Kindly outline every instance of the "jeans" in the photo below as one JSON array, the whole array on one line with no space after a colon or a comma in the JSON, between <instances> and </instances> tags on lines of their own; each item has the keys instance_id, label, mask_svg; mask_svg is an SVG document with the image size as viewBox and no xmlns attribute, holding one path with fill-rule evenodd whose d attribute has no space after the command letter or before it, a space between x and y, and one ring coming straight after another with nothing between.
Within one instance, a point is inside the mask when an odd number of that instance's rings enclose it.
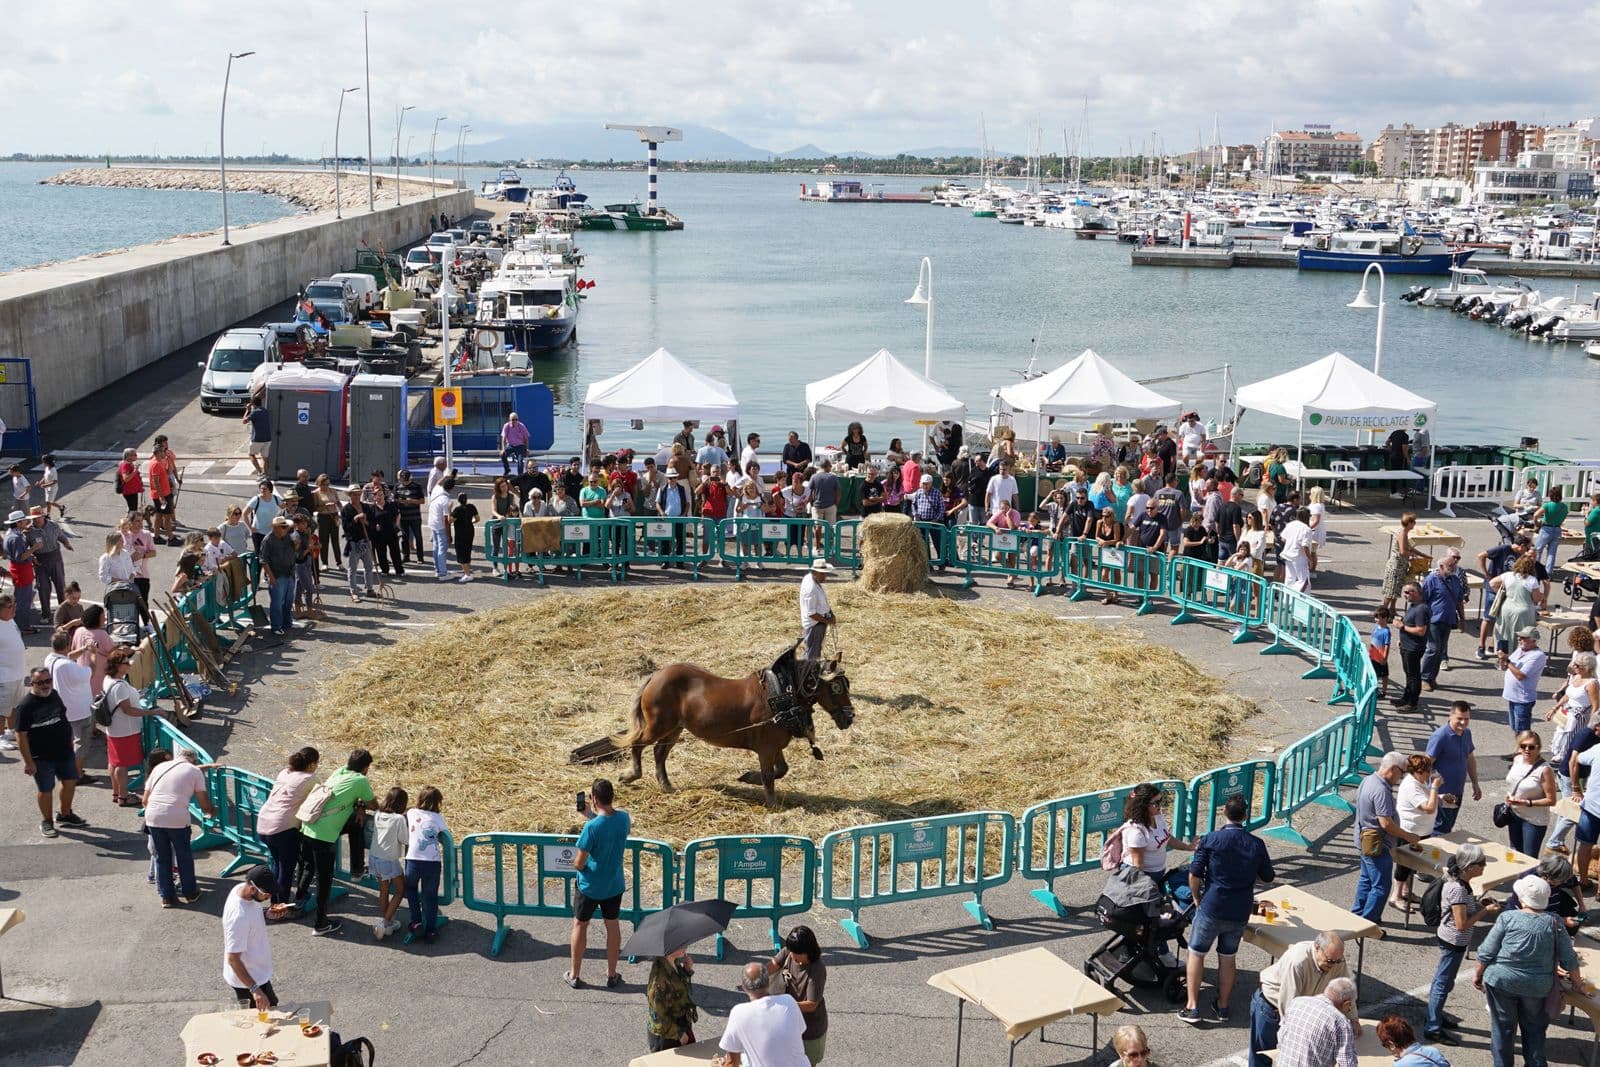
<instances>
[{"instance_id":1,"label":"jeans","mask_svg":"<svg viewBox=\"0 0 1600 1067\"><path fill-rule=\"evenodd\" d=\"M1537 858L1548 828L1548 825L1535 825L1513 813L1506 829L1510 847L1526 855Z\"/></svg>"},{"instance_id":2,"label":"jeans","mask_svg":"<svg viewBox=\"0 0 1600 1067\"><path fill-rule=\"evenodd\" d=\"M1512 1036L1521 1029L1522 1067L1548 1067L1544 1049L1548 1019L1544 1006L1545 996L1522 996L1497 991L1493 985L1486 983L1484 989L1491 1018L1491 1051L1493 1067L1516 1067Z\"/></svg>"},{"instance_id":3,"label":"jeans","mask_svg":"<svg viewBox=\"0 0 1600 1067\"><path fill-rule=\"evenodd\" d=\"M1565 847L1566 836L1571 832L1575 825L1573 821L1557 815L1548 837L1548 844L1552 847L1559 845ZM1572 785L1570 777L1557 768L1555 772L1558 786L1558 796L1565 796L1570 793Z\"/></svg>"},{"instance_id":4,"label":"jeans","mask_svg":"<svg viewBox=\"0 0 1600 1067\"><path fill-rule=\"evenodd\" d=\"M420 563L423 557L422 538L422 528L420 515L413 517L402 516L399 523L399 529L402 547L402 559L407 562L414 560Z\"/></svg>"},{"instance_id":5,"label":"jeans","mask_svg":"<svg viewBox=\"0 0 1600 1067\"><path fill-rule=\"evenodd\" d=\"M1280 1017L1275 1007L1266 1000L1258 988L1253 994L1250 1004L1250 1027L1246 1067L1270 1067L1270 1062L1262 1053L1275 1050L1278 1046L1278 1036Z\"/></svg>"},{"instance_id":6,"label":"jeans","mask_svg":"<svg viewBox=\"0 0 1600 1067\"><path fill-rule=\"evenodd\" d=\"M437 577L441 579L447 578L450 540L447 530L442 529L430 529L432 557Z\"/></svg>"},{"instance_id":7,"label":"jeans","mask_svg":"<svg viewBox=\"0 0 1600 1067\"><path fill-rule=\"evenodd\" d=\"M1456 629L1458 624L1453 622L1430 622L1426 650L1423 657L1421 668L1422 680L1429 683L1436 681L1441 663L1448 653L1448 643L1451 632Z\"/></svg>"},{"instance_id":8,"label":"jeans","mask_svg":"<svg viewBox=\"0 0 1600 1067\"><path fill-rule=\"evenodd\" d=\"M1400 657L1405 679L1398 702L1400 706L1415 707L1420 699L1422 676L1422 650L1409 651L1402 647L1400 651Z\"/></svg>"},{"instance_id":9,"label":"jeans","mask_svg":"<svg viewBox=\"0 0 1600 1067\"><path fill-rule=\"evenodd\" d=\"M1513 735L1513 741L1518 733L1532 729L1532 714L1533 702L1508 702L1508 719L1509 727Z\"/></svg>"},{"instance_id":10,"label":"jeans","mask_svg":"<svg viewBox=\"0 0 1600 1067\"><path fill-rule=\"evenodd\" d=\"M1394 862L1391 854L1386 850L1375 857L1360 856L1360 872L1351 911L1374 923L1381 922L1385 905L1392 886Z\"/></svg>"},{"instance_id":11,"label":"jeans","mask_svg":"<svg viewBox=\"0 0 1600 1067\"><path fill-rule=\"evenodd\" d=\"M504 449L500 455L503 466L503 473L506 478L511 477L513 469L512 465L513 461L518 472L522 471L526 461L528 449L526 445L515 445Z\"/></svg>"},{"instance_id":12,"label":"jeans","mask_svg":"<svg viewBox=\"0 0 1600 1067\"><path fill-rule=\"evenodd\" d=\"M356 595L363 587L357 584L358 565L364 572L364 589L369 592L373 589L374 572L370 540L348 541L345 546L345 561L347 569L348 586L351 594Z\"/></svg>"},{"instance_id":13,"label":"jeans","mask_svg":"<svg viewBox=\"0 0 1600 1067\"><path fill-rule=\"evenodd\" d=\"M14 585L15 609L15 621L20 628L26 629L37 624L34 611L34 606L36 587L33 583L23 585Z\"/></svg>"},{"instance_id":14,"label":"jeans","mask_svg":"<svg viewBox=\"0 0 1600 1067\"><path fill-rule=\"evenodd\" d=\"M1553 573L1556 566L1556 559L1560 541L1561 528L1556 526L1541 525L1535 538L1533 549L1536 560L1544 563L1547 570Z\"/></svg>"},{"instance_id":15,"label":"jeans","mask_svg":"<svg viewBox=\"0 0 1600 1067\"><path fill-rule=\"evenodd\" d=\"M173 901L177 895L192 897L197 893L193 855L190 844L191 826L178 828L146 827L155 848L157 887L158 893L163 901ZM171 883L171 870L175 864L178 872L179 884L176 894Z\"/></svg>"},{"instance_id":16,"label":"jeans","mask_svg":"<svg viewBox=\"0 0 1600 1067\"><path fill-rule=\"evenodd\" d=\"M1437 812L1433 831L1435 835L1442 835L1452 832L1461 809L1458 801L1457 807L1446 807L1441 803Z\"/></svg>"},{"instance_id":17,"label":"jeans","mask_svg":"<svg viewBox=\"0 0 1600 1067\"><path fill-rule=\"evenodd\" d=\"M260 840L267 847L270 857L270 865L278 888L272 895L272 903L286 903L293 899L295 888L295 875L302 844L303 836L296 826L282 831L262 836Z\"/></svg>"},{"instance_id":18,"label":"jeans","mask_svg":"<svg viewBox=\"0 0 1600 1067\"><path fill-rule=\"evenodd\" d=\"M1440 941L1439 946L1439 958L1429 993L1425 1025L1425 1036L1436 1036L1444 1030L1444 1007L1456 981L1457 975L1466 953L1466 946L1455 946Z\"/></svg>"},{"instance_id":19,"label":"jeans","mask_svg":"<svg viewBox=\"0 0 1600 1067\"><path fill-rule=\"evenodd\" d=\"M305 845L310 859L310 869L302 874L302 881L307 876L314 876L316 896L315 926L320 927L327 923L327 909L333 885L336 856L336 842L323 842L306 836Z\"/></svg>"},{"instance_id":20,"label":"jeans","mask_svg":"<svg viewBox=\"0 0 1600 1067\"><path fill-rule=\"evenodd\" d=\"M270 627L274 632L285 633L290 629L290 618L295 586L294 576L291 574L286 576L274 576L269 589L269 613Z\"/></svg>"},{"instance_id":21,"label":"jeans","mask_svg":"<svg viewBox=\"0 0 1600 1067\"><path fill-rule=\"evenodd\" d=\"M315 557L310 557L304 562L297 562L295 567L293 603L310 611L314 606L318 588L315 572Z\"/></svg>"},{"instance_id":22,"label":"jeans","mask_svg":"<svg viewBox=\"0 0 1600 1067\"><path fill-rule=\"evenodd\" d=\"M320 561L323 566L329 566L331 552L332 563L336 566L342 565L339 528L340 524L339 516L334 513L321 512L316 515L318 535L320 543Z\"/></svg>"},{"instance_id":23,"label":"jeans","mask_svg":"<svg viewBox=\"0 0 1600 1067\"><path fill-rule=\"evenodd\" d=\"M438 927L438 900L443 862L407 859L406 864L406 883L411 922L414 926L420 923L420 930L425 935L432 934Z\"/></svg>"}]
</instances>

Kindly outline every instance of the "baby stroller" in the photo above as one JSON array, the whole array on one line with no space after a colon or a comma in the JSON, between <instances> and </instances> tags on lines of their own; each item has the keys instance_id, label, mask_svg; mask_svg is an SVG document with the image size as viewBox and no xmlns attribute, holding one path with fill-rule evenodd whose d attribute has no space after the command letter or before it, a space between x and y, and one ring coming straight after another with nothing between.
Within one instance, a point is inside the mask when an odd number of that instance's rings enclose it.
<instances>
[{"instance_id":1,"label":"baby stroller","mask_svg":"<svg viewBox=\"0 0 1600 1067\"><path fill-rule=\"evenodd\" d=\"M106 629L114 644L121 646L137 646L142 638L141 622L145 614L145 608L138 587L130 582L119 582L108 586L103 601L106 618Z\"/></svg>"},{"instance_id":2,"label":"baby stroller","mask_svg":"<svg viewBox=\"0 0 1600 1067\"><path fill-rule=\"evenodd\" d=\"M1113 934L1087 958L1085 969L1089 976L1111 990L1119 980L1134 988L1161 989L1170 1003L1178 1003L1186 999L1185 968L1179 961L1163 962L1161 947L1173 940L1186 947L1185 934L1194 910L1192 902L1167 896L1155 878L1135 868L1123 866L1112 872L1095 908L1097 919Z\"/></svg>"}]
</instances>

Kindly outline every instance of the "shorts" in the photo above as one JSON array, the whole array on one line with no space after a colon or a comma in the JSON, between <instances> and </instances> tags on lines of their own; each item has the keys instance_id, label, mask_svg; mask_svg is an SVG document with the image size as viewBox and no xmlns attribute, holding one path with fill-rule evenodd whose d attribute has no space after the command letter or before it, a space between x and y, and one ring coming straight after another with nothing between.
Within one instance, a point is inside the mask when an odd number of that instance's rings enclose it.
<instances>
[{"instance_id":1,"label":"shorts","mask_svg":"<svg viewBox=\"0 0 1600 1067\"><path fill-rule=\"evenodd\" d=\"M574 914L577 922L589 922L597 908L600 912L605 921L615 921L619 918L622 894L602 899L592 899L584 895L581 890L574 893Z\"/></svg>"},{"instance_id":2,"label":"shorts","mask_svg":"<svg viewBox=\"0 0 1600 1067\"><path fill-rule=\"evenodd\" d=\"M49 760L34 758L35 770L33 776L38 792L42 794L50 793L57 782L75 782L79 776L75 760L70 758L63 760Z\"/></svg>"},{"instance_id":3,"label":"shorts","mask_svg":"<svg viewBox=\"0 0 1600 1067\"><path fill-rule=\"evenodd\" d=\"M403 862L391 860L369 854L367 858L368 864L368 872L373 879L380 882L404 877L404 866Z\"/></svg>"},{"instance_id":4,"label":"shorts","mask_svg":"<svg viewBox=\"0 0 1600 1067\"><path fill-rule=\"evenodd\" d=\"M4 713L9 716L26 691L26 679L17 679L0 683L0 707L4 708Z\"/></svg>"},{"instance_id":5,"label":"shorts","mask_svg":"<svg viewBox=\"0 0 1600 1067\"><path fill-rule=\"evenodd\" d=\"M152 502L157 515L169 515L173 513L174 509L174 500L173 496L169 495L164 497L155 497Z\"/></svg>"},{"instance_id":6,"label":"shorts","mask_svg":"<svg viewBox=\"0 0 1600 1067\"><path fill-rule=\"evenodd\" d=\"M79 720L69 722L72 732L74 752L80 754L86 751L92 742L95 731L95 725L92 716Z\"/></svg>"},{"instance_id":7,"label":"shorts","mask_svg":"<svg viewBox=\"0 0 1600 1067\"><path fill-rule=\"evenodd\" d=\"M1600 817L1593 814L1586 807L1580 810L1580 817L1576 825L1575 836L1580 843L1592 845L1600 843Z\"/></svg>"},{"instance_id":8,"label":"shorts","mask_svg":"<svg viewBox=\"0 0 1600 1067\"><path fill-rule=\"evenodd\" d=\"M230 987L240 1005L249 1008L254 1007L253 996L248 989L234 986L230 982ZM279 1002L271 983L271 981L261 984L260 989L266 996L269 1003L273 1008L277 1007Z\"/></svg>"},{"instance_id":9,"label":"shorts","mask_svg":"<svg viewBox=\"0 0 1600 1067\"><path fill-rule=\"evenodd\" d=\"M258 456L264 459L268 456L270 447L270 442L250 442L248 448L248 456Z\"/></svg>"},{"instance_id":10,"label":"shorts","mask_svg":"<svg viewBox=\"0 0 1600 1067\"><path fill-rule=\"evenodd\" d=\"M1217 953L1222 956L1232 956L1236 954L1248 920L1226 920L1213 918L1203 910L1198 909L1187 939L1189 951L1202 954L1209 951L1215 942Z\"/></svg>"},{"instance_id":11,"label":"shorts","mask_svg":"<svg viewBox=\"0 0 1600 1067\"><path fill-rule=\"evenodd\" d=\"M1383 661L1370 660L1376 677L1380 680L1388 680L1389 673L1387 660Z\"/></svg>"},{"instance_id":12,"label":"shorts","mask_svg":"<svg viewBox=\"0 0 1600 1067\"><path fill-rule=\"evenodd\" d=\"M811 509L812 518L818 521L833 522L837 520L837 516L838 510L837 505L825 507L813 505Z\"/></svg>"}]
</instances>

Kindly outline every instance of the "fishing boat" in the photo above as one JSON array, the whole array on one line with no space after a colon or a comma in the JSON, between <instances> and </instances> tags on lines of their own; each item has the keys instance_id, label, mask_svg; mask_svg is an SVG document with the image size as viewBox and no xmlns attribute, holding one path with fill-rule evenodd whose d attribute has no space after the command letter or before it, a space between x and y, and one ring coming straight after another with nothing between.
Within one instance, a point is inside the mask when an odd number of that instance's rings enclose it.
<instances>
[{"instance_id":1,"label":"fishing boat","mask_svg":"<svg viewBox=\"0 0 1600 1067\"><path fill-rule=\"evenodd\" d=\"M683 221L670 212L658 207L653 214L645 214L636 200L632 202L605 205L603 210L591 210L580 213L581 228L595 230L661 231L683 229Z\"/></svg>"},{"instance_id":2,"label":"fishing boat","mask_svg":"<svg viewBox=\"0 0 1600 1067\"><path fill-rule=\"evenodd\" d=\"M1460 301L1474 297L1493 298L1525 294L1529 288L1520 281L1505 283L1491 282L1485 271L1479 268L1455 266L1450 268L1451 280L1449 285L1418 288L1402 296L1403 301L1414 302L1420 306L1452 308Z\"/></svg>"},{"instance_id":3,"label":"fishing boat","mask_svg":"<svg viewBox=\"0 0 1600 1067\"><path fill-rule=\"evenodd\" d=\"M1360 272L1375 263L1392 274L1447 274L1452 267L1463 265L1476 249L1451 250L1437 233L1419 233L1407 223L1401 231L1369 229L1351 229L1335 231L1298 249L1296 253L1299 270Z\"/></svg>"},{"instance_id":4,"label":"fishing boat","mask_svg":"<svg viewBox=\"0 0 1600 1067\"><path fill-rule=\"evenodd\" d=\"M520 176L516 170L510 168L500 169L495 179L483 181L480 186L480 194L483 198L524 204L528 199L529 189L523 185Z\"/></svg>"},{"instance_id":5,"label":"fishing boat","mask_svg":"<svg viewBox=\"0 0 1600 1067\"><path fill-rule=\"evenodd\" d=\"M524 198L530 208L540 211L565 211L577 209L587 203L587 194L580 193L571 178L561 171L548 187L529 190Z\"/></svg>"},{"instance_id":6,"label":"fishing boat","mask_svg":"<svg viewBox=\"0 0 1600 1067\"><path fill-rule=\"evenodd\" d=\"M574 338L581 300L574 271L550 269L544 253L513 253L509 256L537 257L541 262L537 267L530 258L485 280L479 289L475 324L499 333L504 339L504 346L515 352L530 353L560 349Z\"/></svg>"}]
</instances>

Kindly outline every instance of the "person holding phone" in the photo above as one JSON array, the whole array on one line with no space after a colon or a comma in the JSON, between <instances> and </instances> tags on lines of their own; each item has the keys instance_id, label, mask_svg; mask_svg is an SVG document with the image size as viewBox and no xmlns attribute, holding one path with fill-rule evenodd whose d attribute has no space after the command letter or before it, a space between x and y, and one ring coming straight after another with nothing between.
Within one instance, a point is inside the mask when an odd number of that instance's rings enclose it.
<instances>
[{"instance_id":1,"label":"person holding phone","mask_svg":"<svg viewBox=\"0 0 1600 1067\"><path fill-rule=\"evenodd\" d=\"M605 924L608 989L623 985L618 971L621 943L619 916L622 897L626 887L623 866L625 847L631 828L631 819L627 811L614 808L614 786L608 779L596 779L590 790L596 810L579 835L574 862L577 886L574 902L574 919L570 943L570 970L562 977L572 989L585 987L579 971L587 948L589 923L597 909ZM578 811L586 810L585 798L578 794Z\"/></svg>"}]
</instances>

